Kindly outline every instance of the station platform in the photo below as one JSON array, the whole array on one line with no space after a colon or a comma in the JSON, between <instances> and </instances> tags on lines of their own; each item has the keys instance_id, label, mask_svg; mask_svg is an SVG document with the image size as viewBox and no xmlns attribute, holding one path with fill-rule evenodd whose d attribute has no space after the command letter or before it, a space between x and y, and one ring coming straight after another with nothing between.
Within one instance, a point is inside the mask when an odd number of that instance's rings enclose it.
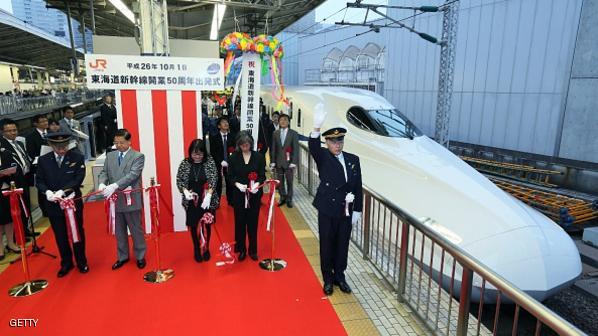
<instances>
[{"instance_id":1,"label":"station platform","mask_svg":"<svg viewBox=\"0 0 598 336\"><path fill-rule=\"evenodd\" d=\"M4 284L0 314L4 322L0 328L2 335L59 333L65 335L80 333L102 334L111 330L119 323L126 325L122 332L135 330L134 324L147 324L142 329L145 334L194 331L198 330L197 321L204 330L224 334L233 331L228 321L237 321L244 325L243 331L248 335L266 334L303 334L315 327L315 334L340 335L428 335L427 329L407 307L398 303L396 296L372 267L351 247L347 277L354 290L352 295L337 290L328 298L322 293L315 211L311 204L311 198L303 187L297 185L296 208L277 208L279 240L278 254L289 262L288 268L278 273L269 273L262 270L250 259L220 268L215 266L215 261L221 259L217 251L218 240L213 231L211 244L212 260L208 263L197 264L192 258L191 242L186 232L165 234L162 239L163 263L175 270L175 278L164 284L156 285L144 283L142 275L154 265L154 248L152 240L148 240L148 268L139 271L132 262L118 271L111 271L110 266L114 258L114 239L106 234L102 202L90 202L85 205L86 219L85 225L90 272L83 275L74 270L64 278L58 279L55 274L59 267L59 260L40 255L30 257L32 277L46 279L50 283L47 289L31 297L19 298L8 297L6 290L22 280L21 263L8 264L19 257L11 252L0 266L0 283ZM48 219L42 218L36 224L36 230L43 232L37 241L47 252L58 254ZM221 221L220 228L223 240L232 239L232 208L226 207L216 215ZM270 247L269 234L265 233L264 216L266 211L264 206L261 215L258 237L260 241L259 258L268 257ZM8 321L14 318L40 318L38 326L27 330L9 327ZM242 287L244 279L254 285L256 293L252 295L233 289L238 298L228 297L223 293L238 285ZM123 306L135 317L116 322ZM88 173L83 192L92 190L91 170L88 163ZM279 303L295 296L301 309ZM197 308L190 306L189 301L197 298ZM250 310L254 304L261 308L256 311ZM69 318L75 318L79 323L69 323ZM195 281L200 288L192 289ZM205 294L208 287L213 294ZM156 318L164 322L156 324ZM57 314L58 306L62 312Z\"/></svg>"}]
</instances>

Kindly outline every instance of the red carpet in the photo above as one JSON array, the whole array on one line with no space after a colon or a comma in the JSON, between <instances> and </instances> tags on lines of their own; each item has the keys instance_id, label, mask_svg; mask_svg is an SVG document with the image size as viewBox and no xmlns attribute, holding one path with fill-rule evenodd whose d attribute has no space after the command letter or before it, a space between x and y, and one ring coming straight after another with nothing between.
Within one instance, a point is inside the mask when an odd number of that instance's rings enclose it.
<instances>
[{"instance_id":1,"label":"red carpet","mask_svg":"<svg viewBox=\"0 0 598 336\"><path fill-rule=\"evenodd\" d=\"M138 270L133 260L117 271L111 271L111 265L115 260L115 241L106 234L102 203L88 203L85 208L86 220L87 253L90 269L89 274L81 274L75 270L59 280L56 275L60 262L41 255L30 258L32 277L49 280L49 286L42 292L26 298L12 298L7 295L8 289L23 280L20 264L13 265L0 275L0 335L158 335L174 335L194 333L200 335L339 335L347 334L328 299L324 298L318 281L282 213L277 208L277 255L287 260L289 264L285 270L272 273L261 270L257 263L248 258L242 262L220 267L215 267L215 260L221 258L217 252L218 240L213 231L211 243L212 260L198 264L193 260L191 240L187 232L175 233L162 236L162 264L175 270L176 276L164 284L151 284L143 282L143 274L154 266L154 244L148 241L148 267L144 270ZM219 231L225 241L233 241L233 213L231 207L225 207L217 213ZM265 231L265 208L262 208L258 238L260 258L269 257L271 235ZM39 318L36 328L17 328L8 326L10 319ZM49 252L57 254L53 235L49 229L39 240Z\"/></svg>"}]
</instances>

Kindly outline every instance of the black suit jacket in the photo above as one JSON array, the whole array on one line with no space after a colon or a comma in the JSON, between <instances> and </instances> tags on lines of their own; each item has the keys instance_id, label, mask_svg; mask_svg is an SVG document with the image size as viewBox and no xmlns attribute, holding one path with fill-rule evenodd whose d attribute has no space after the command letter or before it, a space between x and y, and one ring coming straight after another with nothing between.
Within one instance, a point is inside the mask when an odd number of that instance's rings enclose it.
<instances>
[{"instance_id":1,"label":"black suit jacket","mask_svg":"<svg viewBox=\"0 0 598 336\"><path fill-rule=\"evenodd\" d=\"M67 197L71 192L75 192L76 197L81 197L81 186L85 177L85 169L84 156L76 151L70 150L64 156L61 167L58 167L53 151L42 156L38 159L38 165L36 182L36 186L40 193L45 195L47 190L55 192L62 189ZM59 216L63 215L63 210L61 210L59 204L55 202L50 202L44 197L40 201L44 203L46 207L48 216ZM75 204L79 210L83 205L82 199Z\"/></svg>"},{"instance_id":2,"label":"black suit jacket","mask_svg":"<svg viewBox=\"0 0 598 336\"><path fill-rule=\"evenodd\" d=\"M229 147L235 147L235 135L229 132L227 136L227 142L224 146L221 133L217 131L217 133L210 135L210 153L214 160L216 165L219 172L221 168L221 162L226 159L228 162L228 151ZM227 156L224 155L224 150L227 149Z\"/></svg>"},{"instance_id":3,"label":"black suit jacket","mask_svg":"<svg viewBox=\"0 0 598 336\"><path fill-rule=\"evenodd\" d=\"M249 186L249 179L248 177L251 172L255 172L257 175L257 180L256 182L260 184L264 182L266 178L265 173L265 158L261 153L254 151L251 152L251 156L248 164L245 164L242 153L240 151L236 151L230 156L229 165L229 178L231 183L233 184L237 182ZM261 197L263 193L262 188L255 194L250 194L250 203L252 208L259 208ZM233 204L244 204L245 193L240 192L237 187L233 187Z\"/></svg>"},{"instance_id":4,"label":"black suit jacket","mask_svg":"<svg viewBox=\"0 0 598 336\"><path fill-rule=\"evenodd\" d=\"M116 109L114 105L109 106L104 103L100 106L100 109L102 125L108 127L108 129L112 129L116 130L117 126L115 119L117 119L117 113Z\"/></svg>"},{"instance_id":5,"label":"black suit jacket","mask_svg":"<svg viewBox=\"0 0 598 336\"><path fill-rule=\"evenodd\" d=\"M27 153L31 159L34 159L40 155L41 146L48 145L47 141L44 139L36 129L32 129L34 130L26 137L26 145Z\"/></svg>"},{"instance_id":6,"label":"black suit jacket","mask_svg":"<svg viewBox=\"0 0 598 336\"><path fill-rule=\"evenodd\" d=\"M363 205L363 196L361 171L359 158L355 155L343 151L343 155L347 172L347 182L345 179L343 168L340 162L328 149L321 147L320 138L315 138L309 137L309 150L316 163L319 174L320 181L315 198L312 204L316 207L318 211L328 216L336 218L345 216L344 211L346 194L352 192L355 197L353 204L350 210L350 216L353 210L361 212Z\"/></svg>"}]
</instances>

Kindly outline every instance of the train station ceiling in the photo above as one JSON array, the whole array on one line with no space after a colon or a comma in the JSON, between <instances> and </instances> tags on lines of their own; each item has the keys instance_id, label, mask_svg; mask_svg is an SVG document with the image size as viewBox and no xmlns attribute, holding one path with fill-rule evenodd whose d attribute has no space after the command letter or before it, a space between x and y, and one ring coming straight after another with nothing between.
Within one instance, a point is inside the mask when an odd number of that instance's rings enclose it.
<instances>
[{"instance_id":1,"label":"train station ceiling","mask_svg":"<svg viewBox=\"0 0 598 336\"><path fill-rule=\"evenodd\" d=\"M230 32L237 30L253 35L267 32L272 36L287 27L321 4L325 0L236 0L232 1L204 0L167 0L169 25L169 34L171 38L208 40L210 36L211 24L216 4L222 4L226 5L225 15L218 36L220 38ZM93 3L93 8L97 35L124 36L135 36L135 25L117 9L111 0L46 0L48 7L56 8L67 12L67 3L73 16L80 21L81 15L85 17L86 25L90 25L90 3ZM121 0L127 7L134 11L136 7L136 0Z\"/></svg>"},{"instance_id":2,"label":"train station ceiling","mask_svg":"<svg viewBox=\"0 0 598 336\"><path fill-rule=\"evenodd\" d=\"M9 13L0 10L0 61L58 69L66 70L71 69L70 61L73 55L70 46L62 39L56 37L34 26L19 20ZM82 57L83 53L81 49L76 49L77 57Z\"/></svg>"}]
</instances>

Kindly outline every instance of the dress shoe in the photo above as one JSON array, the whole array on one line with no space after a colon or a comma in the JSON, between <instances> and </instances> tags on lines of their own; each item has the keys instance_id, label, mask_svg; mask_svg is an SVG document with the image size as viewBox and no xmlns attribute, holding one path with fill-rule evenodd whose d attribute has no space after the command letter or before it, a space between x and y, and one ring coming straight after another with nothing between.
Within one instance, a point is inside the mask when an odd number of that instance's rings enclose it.
<instances>
[{"instance_id":1,"label":"dress shoe","mask_svg":"<svg viewBox=\"0 0 598 336\"><path fill-rule=\"evenodd\" d=\"M339 281L341 282L337 282L336 285L339 286L340 290L343 292L348 294L352 292L351 288L350 287L346 281Z\"/></svg>"},{"instance_id":2,"label":"dress shoe","mask_svg":"<svg viewBox=\"0 0 598 336\"><path fill-rule=\"evenodd\" d=\"M292 200L289 200L285 203L287 203L287 207L289 208L293 208L293 204Z\"/></svg>"},{"instance_id":3,"label":"dress shoe","mask_svg":"<svg viewBox=\"0 0 598 336\"><path fill-rule=\"evenodd\" d=\"M329 296L333 294L333 285L330 283L325 283L323 287L323 291L325 295Z\"/></svg>"},{"instance_id":4,"label":"dress shoe","mask_svg":"<svg viewBox=\"0 0 598 336\"><path fill-rule=\"evenodd\" d=\"M84 274L89 272L89 268L88 265L83 265L85 266L78 266L78 269L80 273Z\"/></svg>"},{"instance_id":5,"label":"dress shoe","mask_svg":"<svg viewBox=\"0 0 598 336\"><path fill-rule=\"evenodd\" d=\"M205 261L209 261L211 256L209 250L206 250L203 255L203 260Z\"/></svg>"},{"instance_id":6,"label":"dress shoe","mask_svg":"<svg viewBox=\"0 0 598 336\"><path fill-rule=\"evenodd\" d=\"M124 259L126 260L119 260L115 262L112 266L112 270L115 270L122 267L123 265L129 261L129 259Z\"/></svg>"},{"instance_id":7,"label":"dress shoe","mask_svg":"<svg viewBox=\"0 0 598 336\"><path fill-rule=\"evenodd\" d=\"M199 263L203 261L203 259L201 254L198 250L198 252L194 253L194 260Z\"/></svg>"},{"instance_id":8,"label":"dress shoe","mask_svg":"<svg viewBox=\"0 0 598 336\"><path fill-rule=\"evenodd\" d=\"M141 269L145 268L146 264L146 262L145 258L141 258L143 259L137 260L137 266L140 270Z\"/></svg>"},{"instance_id":9,"label":"dress shoe","mask_svg":"<svg viewBox=\"0 0 598 336\"><path fill-rule=\"evenodd\" d=\"M69 273L72 268L73 270L73 265L66 267L61 267L57 274L57 277L60 278L65 276Z\"/></svg>"},{"instance_id":10,"label":"dress shoe","mask_svg":"<svg viewBox=\"0 0 598 336\"><path fill-rule=\"evenodd\" d=\"M20 248L16 247L18 248L12 248L9 246L7 246L7 249L11 252L16 254L20 254L21 252Z\"/></svg>"},{"instance_id":11,"label":"dress shoe","mask_svg":"<svg viewBox=\"0 0 598 336\"><path fill-rule=\"evenodd\" d=\"M246 252L240 252L238 258L239 261L243 261L246 257Z\"/></svg>"},{"instance_id":12,"label":"dress shoe","mask_svg":"<svg viewBox=\"0 0 598 336\"><path fill-rule=\"evenodd\" d=\"M278 205L279 207L285 204L286 203L286 199L285 198L281 198Z\"/></svg>"},{"instance_id":13,"label":"dress shoe","mask_svg":"<svg viewBox=\"0 0 598 336\"><path fill-rule=\"evenodd\" d=\"M254 254L250 254L250 258L255 261L259 260L258 259L258 256L255 252Z\"/></svg>"}]
</instances>

